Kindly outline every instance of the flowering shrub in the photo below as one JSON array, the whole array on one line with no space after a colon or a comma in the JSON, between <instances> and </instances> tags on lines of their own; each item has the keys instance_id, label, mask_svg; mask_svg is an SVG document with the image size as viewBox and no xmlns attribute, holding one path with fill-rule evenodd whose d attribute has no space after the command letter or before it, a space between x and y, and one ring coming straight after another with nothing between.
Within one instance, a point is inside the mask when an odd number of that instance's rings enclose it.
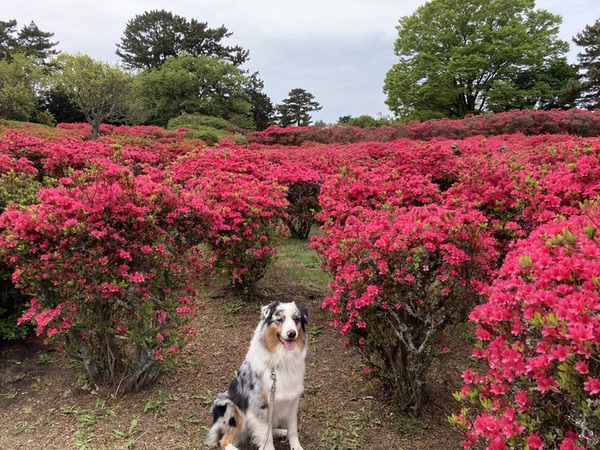
<instances>
[{"instance_id":1,"label":"flowering shrub","mask_svg":"<svg viewBox=\"0 0 600 450\"><path fill-rule=\"evenodd\" d=\"M600 166L597 161L600 154L600 143L593 148L590 146L583 154L576 152L569 160L555 163L550 171L542 169L537 177L530 177L524 183L529 187L526 191L529 197L523 212L524 219L533 225L539 225L554 219L558 215L567 216L578 213L580 203L591 199L600 192ZM538 171L532 170L534 174Z\"/></svg>"},{"instance_id":2,"label":"flowering shrub","mask_svg":"<svg viewBox=\"0 0 600 450\"><path fill-rule=\"evenodd\" d=\"M200 225L204 234L204 241L212 250L216 268L220 268L230 277L232 285L250 297L254 297L257 283L263 276L286 232L282 219L287 204L283 187L271 181L258 179L253 173L259 170L258 166L231 152L211 150L193 154L179 160L170 167L175 179L184 187L190 196L189 206L195 209L197 215L204 217Z\"/></svg>"},{"instance_id":3,"label":"flowering shrub","mask_svg":"<svg viewBox=\"0 0 600 450\"><path fill-rule=\"evenodd\" d=\"M28 142L34 145L44 141L32 137L21 131L8 130L0 134L0 212L4 211L11 203L18 203L25 206L37 202L37 194L42 185L38 178L38 172L31 161L24 156L20 151ZM29 298L18 291L11 282L11 268L0 261L0 338L7 339L17 339L25 337L27 333L27 328L17 326L17 320L25 310Z\"/></svg>"},{"instance_id":4,"label":"flowering shrub","mask_svg":"<svg viewBox=\"0 0 600 450\"><path fill-rule=\"evenodd\" d=\"M320 210L319 197L321 186L323 176L319 172L288 161L283 161L271 168L270 173L274 180L279 184L286 187L286 199L289 203L282 217L283 221L288 228L291 236L295 238L304 240L308 239L313 224L315 220L315 216Z\"/></svg>"},{"instance_id":5,"label":"flowering shrub","mask_svg":"<svg viewBox=\"0 0 600 450\"><path fill-rule=\"evenodd\" d=\"M377 141L386 142L405 137L404 130L401 125L362 128L357 126L339 126L335 125L330 127L319 126L291 127L281 128L277 126L271 126L262 131L254 132L249 133L247 137L250 143L257 143L263 145L283 145L287 146L302 145L306 143L323 143L328 144L366 142Z\"/></svg>"},{"instance_id":6,"label":"flowering shrub","mask_svg":"<svg viewBox=\"0 0 600 450\"><path fill-rule=\"evenodd\" d=\"M254 297L258 281L262 279L287 231L281 221L287 204L281 186L257 182L253 179L239 174L223 173L216 176L210 180L206 179L199 181L204 190L200 196L217 216L217 220L212 220L207 235L207 242L216 257L216 264L224 269L229 275L233 285L249 297Z\"/></svg>"},{"instance_id":7,"label":"flowering shrub","mask_svg":"<svg viewBox=\"0 0 600 450\"><path fill-rule=\"evenodd\" d=\"M0 261L0 338L9 339L16 339L25 338L27 331L26 327L17 327L17 320L25 310L29 298L18 291L14 286L11 280L12 268ZM29 165L25 171L17 165L13 165L18 170L10 169L0 176L0 211L4 211L8 205L15 203L22 205L29 205L37 202L38 192L42 185L37 181L35 170L29 174Z\"/></svg>"},{"instance_id":8,"label":"flowering shrub","mask_svg":"<svg viewBox=\"0 0 600 450\"><path fill-rule=\"evenodd\" d=\"M381 164L373 168L357 166L349 168L345 167L341 168L338 174L329 178L323 186L323 194L320 199L324 212L318 216L324 222L329 221L333 224L343 223L347 217L356 214L360 214L368 210L381 210L412 206L422 206L440 199L438 187L426 176L416 173L401 172L386 164Z\"/></svg>"},{"instance_id":9,"label":"flowering shrub","mask_svg":"<svg viewBox=\"0 0 600 450\"><path fill-rule=\"evenodd\" d=\"M60 342L71 356L81 361L93 383L115 385L118 392L141 388L156 377L162 365L179 352L185 338L189 333L187 326L195 306L195 292L193 284L202 266L200 255L189 247L185 228L179 226L179 219L189 213L178 192L169 184L159 170L136 176L128 169L104 158L90 161L91 168L60 179L58 187L41 189L39 193L40 203L27 207L11 206L0 218L0 251L6 262L14 267L13 281L26 293L33 296L29 309L19 321L36 324L38 334Z\"/></svg>"},{"instance_id":10,"label":"flowering shrub","mask_svg":"<svg viewBox=\"0 0 600 450\"><path fill-rule=\"evenodd\" d=\"M464 319L479 297L477 283L487 278L495 260L495 251L482 214L466 205L457 204L446 206L426 202L438 196L434 185L421 176L410 177L383 171L374 170L344 174L324 184L321 198L324 210L318 217L324 221L325 236L314 239L313 245L324 258L324 267L335 278L330 284L330 294L322 304L335 314L332 324L348 337L348 343L358 347L374 374L388 383L400 400L402 406L419 413L426 395L425 377L432 360L438 355L444 329L447 325Z\"/></svg>"},{"instance_id":11,"label":"flowering shrub","mask_svg":"<svg viewBox=\"0 0 600 450\"><path fill-rule=\"evenodd\" d=\"M504 141L496 142L492 139L484 140L472 138L460 142L460 148L464 152L462 157L457 160L457 177L462 181L458 183L454 183L444 195L448 198L468 198L476 208L484 214L488 221L494 237L497 242L497 249L503 257L515 240L526 236L525 229L530 230L522 214L527 202L525 193L526 181L521 179L523 173L530 173L530 167L518 159L523 156L523 152L501 151L490 152L490 148L500 149Z\"/></svg>"},{"instance_id":12,"label":"flowering shrub","mask_svg":"<svg viewBox=\"0 0 600 450\"><path fill-rule=\"evenodd\" d=\"M92 131L92 127L90 124L82 122L75 122L71 123L58 123L55 128L66 130L74 130L80 133L85 134ZM102 129L105 130L105 124L102 124Z\"/></svg>"},{"instance_id":13,"label":"flowering shrub","mask_svg":"<svg viewBox=\"0 0 600 450\"><path fill-rule=\"evenodd\" d=\"M315 220L315 216L320 210L318 199L320 191L320 183L315 181L297 181L292 183L287 187L286 198L289 204L282 219L288 228L292 237L303 240L308 239L313 224Z\"/></svg>"},{"instance_id":14,"label":"flowering shrub","mask_svg":"<svg viewBox=\"0 0 600 450\"><path fill-rule=\"evenodd\" d=\"M473 355L489 363L489 370L482 374L467 371L462 375L466 385L459 396L481 407L482 412L471 412L466 408L452 419L466 431L465 449L478 443L489 449L512 448L549 448L572 449L597 448L600 444L600 301L600 241L597 234L600 224L600 202L587 204L584 214L577 214L567 219L558 219L538 228L508 255L498 277L491 286L487 302L475 308L470 317L478 326L477 332L478 344Z\"/></svg>"}]
</instances>

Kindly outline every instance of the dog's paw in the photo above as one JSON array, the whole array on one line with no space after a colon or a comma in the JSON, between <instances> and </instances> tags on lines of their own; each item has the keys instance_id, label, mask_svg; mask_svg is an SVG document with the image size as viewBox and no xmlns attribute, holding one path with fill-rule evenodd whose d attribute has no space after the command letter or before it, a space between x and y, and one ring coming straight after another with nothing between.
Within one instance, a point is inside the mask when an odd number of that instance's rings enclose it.
<instances>
[{"instance_id":1,"label":"dog's paw","mask_svg":"<svg viewBox=\"0 0 600 450\"><path fill-rule=\"evenodd\" d=\"M287 429L274 429L273 432L273 436L276 437L286 437L287 435Z\"/></svg>"},{"instance_id":2,"label":"dog's paw","mask_svg":"<svg viewBox=\"0 0 600 450\"><path fill-rule=\"evenodd\" d=\"M227 444L227 445L224 450L238 450L238 448L231 444Z\"/></svg>"},{"instance_id":3,"label":"dog's paw","mask_svg":"<svg viewBox=\"0 0 600 450\"><path fill-rule=\"evenodd\" d=\"M290 443L290 450L304 450L302 446L300 444L296 438L295 442L293 439Z\"/></svg>"},{"instance_id":4,"label":"dog's paw","mask_svg":"<svg viewBox=\"0 0 600 450\"><path fill-rule=\"evenodd\" d=\"M273 444L266 444L268 445L263 445L258 449L261 450L275 450L275 448Z\"/></svg>"}]
</instances>

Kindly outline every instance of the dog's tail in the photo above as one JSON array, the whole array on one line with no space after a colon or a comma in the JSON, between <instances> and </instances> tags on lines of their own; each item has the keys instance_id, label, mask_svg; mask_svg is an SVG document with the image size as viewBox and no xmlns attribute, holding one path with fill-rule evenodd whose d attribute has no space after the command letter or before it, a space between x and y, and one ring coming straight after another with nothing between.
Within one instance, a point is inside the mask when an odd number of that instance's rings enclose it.
<instances>
[{"instance_id":1,"label":"dog's tail","mask_svg":"<svg viewBox=\"0 0 600 450\"><path fill-rule=\"evenodd\" d=\"M236 445L240 439L241 432L243 427L243 416L238 408L233 402L227 393L225 392L217 395L213 405L213 424L205 441L205 444L211 446L219 446L224 449L229 444Z\"/></svg>"}]
</instances>

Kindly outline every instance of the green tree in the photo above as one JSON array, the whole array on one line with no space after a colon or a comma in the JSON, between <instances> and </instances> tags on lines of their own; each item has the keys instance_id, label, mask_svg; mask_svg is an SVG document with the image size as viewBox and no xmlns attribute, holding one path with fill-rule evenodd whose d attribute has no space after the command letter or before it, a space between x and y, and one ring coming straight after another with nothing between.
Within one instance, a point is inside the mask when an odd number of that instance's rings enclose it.
<instances>
[{"instance_id":1,"label":"green tree","mask_svg":"<svg viewBox=\"0 0 600 450\"><path fill-rule=\"evenodd\" d=\"M583 51L577 54L578 62L577 67L579 71L577 90L581 94L580 106L587 109L596 109L600 107L600 18L592 25L586 26L582 32L577 34L573 39L574 43L583 48Z\"/></svg>"},{"instance_id":2,"label":"green tree","mask_svg":"<svg viewBox=\"0 0 600 450\"><path fill-rule=\"evenodd\" d=\"M203 55L220 57L238 66L245 62L248 58L249 52L238 46L229 46L223 45L222 40L233 35L223 26L213 29L208 27L207 22L200 22L194 19L189 20L185 18L163 10L153 10L136 16L127 23L121 42L117 46L116 54L122 58L123 62L127 67L138 69L159 68L169 57L183 55L198 56Z\"/></svg>"},{"instance_id":3,"label":"green tree","mask_svg":"<svg viewBox=\"0 0 600 450\"><path fill-rule=\"evenodd\" d=\"M279 125L283 127L292 126L307 126L311 124L312 117L309 112L322 110L322 106L316 101L314 95L301 88L295 88L290 91L287 98L282 101L282 103L276 106L277 118Z\"/></svg>"},{"instance_id":4,"label":"green tree","mask_svg":"<svg viewBox=\"0 0 600 450\"><path fill-rule=\"evenodd\" d=\"M32 56L42 63L60 52L53 48L59 43L49 40L55 35L53 33L41 31L36 24L32 21L17 32L17 20L8 21L0 21L0 60L11 59L17 53L22 53L28 56Z\"/></svg>"},{"instance_id":5,"label":"green tree","mask_svg":"<svg viewBox=\"0 0 600 450\"><path fill-rule=\"evenodd\" d=\"M418 8L414 14L401 18L397 28L399 36L395 43L394 50L400 61L391 68L385 77L384 90L387 96L386 103L397 116L403 119L426 119L440 117L463 117L467 114L489 111L490 94L497 88L511 91L513 97L519 97L518 76L526 72L540 70L550 61L563 55L568 49L568 44L558 39L558 27L562 20L560 16L552 14L544 10L536 10L534 0L433 0Z\"/></svg>"},{"instance_id":6,"label":"green tree","mask_svg":"<svg viewBox=\"0 0 600 450\"><path fill-rule=\"evenodd\" d=\"M387 117L383 116L376 118L369 115L362 115L358 117L347 116L343 116L338 119L338 124L340 125L357 126L362 128L373 127L379 127L385 125L389 125L390 121Z\"/></svg>"},{"instance_id":7,"label":"green tree","mask_svg":"<svg viewBox=\"0 0 600 450\"><path fill-rule=\"evenodd\" d=\"M79 107L72 102L69 97L64 91L57 87L51 87L51 88L43 92L40 98L40 102L43 108L53 116L56 123L64 123L87 122L86 118Z\"/></svg>"},{"instance_id":8,"label":"green tree","mask_svg":"<svg viewBox=\"0 0 600 450\"><path fill-rule=\"evenodd\" d=\"M35 121L45 123L49 123L49 118L39 111L38 104L37 91L44 78L44 73L33 57L25 55L21 53L17 53L12 55L11 59L0 59L0 117L6 119L22 121Z\"/></svg>"},{"instance_id":9,"label":"green tree","mask_svg":"<svg viewBox=\"0 0 600 450\"><path fill-rule=\"evenodd\" d=\"M264 82L259 77L259 73L257 72L249 76L246 88L246 92L249 98L251 106L252 114L256 129L260 131L265 129L269 126L273 124L274 118L274 107L269 97L263 92L264 86Z\"/></svg>"},{"instance_id":10,"label":"green tree","mask_svg":"<svg viewBox=\"0 0 600 450\"><path fill-rule=\"evenodd\" d=\"M50 40L54 35L54 33L41 31L38 27L32 20L29 25L23 27L18 34L17 43L18 41L17 47L19 51L32 56L41 61L45 61L59 53L54 47L58 46L58 42L51 42Z\"/></svg>"},{"instance_id":11,"label":"green tree","mask_svg":"<svg viewBox=\"0 0 600 450\"><path fill-rule=\"evenodd\" d=\"M54 61L58 69L54 77L54 88L63 91L69 100L78 107L92 127L94 140L99 138L99 127L102 123L126 120L133 98L133 75L119 66L95 60L86 55L78 54L73 55L61 54Z\"/></svg>"},{"instance_id":12,"label":"green tree","mask_svg":"<svg viewBox=\"0 0 600 450\"><path fill-rule=\"evenodd\" d=\"M232 121L237 124L239 117L251 118L251 105L245 89L248 80L241 71L234 65L216 57L202 56L169 57L159 68L150 69L138 75L136 81L138 95L147 108L150 115L149 122L163 126L171 119L185 113L218 117Z\"/></svg>"},{"instance_id":13,"label":"green tree","mask_svg":"<svg viewBox=\"0 0 600 450\"><path fill-rule=\"evenodd\" d=\"M488 100L488 109L493 112L501 112L516 109L539 109L548 110L557 108L562 109L569 109L575 107L577 94L567 90L568 83L578 74L575 66L568 63L565 57L561 57L550 60L541 67L533 67L519 73L509 82L497 82L489 93Z\"/></svg>"},{"instance_id":14,"label":"green tree","mask_svg":"<svg viewBox=\"0 0 600 450\"><path fill-rule=\"evenodd\" d=\"M17 39L16 32L17 20L10 20L8 21L0 21L0 60L5 60L10 59L11 55L15 53L15 50L17 46Z\"/></svg>"},{"instance_id":15,"label":"green tree","mask_svg":"<svg viewBox=\"0 0 600 450\"><path fill-rule=\"evenodd\" d=\"M58 53L54 48L58 42L50 42L53 33L42 32L33 21L28 25L17 31L17 20L0 21L0 117L23 121L31 121L48 124L55 123L51 113L40 109L43 105L40 97L43 82L50 70L47 60Z\"/></svg>"}]
</instances>

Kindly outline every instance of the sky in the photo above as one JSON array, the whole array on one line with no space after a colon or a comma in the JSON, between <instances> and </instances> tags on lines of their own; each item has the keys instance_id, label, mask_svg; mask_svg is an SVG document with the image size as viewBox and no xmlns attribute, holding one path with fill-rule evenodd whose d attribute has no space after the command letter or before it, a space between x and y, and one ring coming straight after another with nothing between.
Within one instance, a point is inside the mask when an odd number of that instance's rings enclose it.
<instances>
[{"instance_id":1,"label":"sky","mask_svg":"<svg viewBox=\"0 0 600 450\"><path fill-rule=\"evenodd\" d=\"M250 59L242 67L251 73L258 72L265 85L264 91L274 104L279 104L293 88L302 88L313 94L323 109L312 114L313 119L330 124L347 115L355 117L366 114L376 117L392 115L384 103L383 84L386 73L398 60L393 51L394 42L398 36L396 28L401 17L413 14L426 0L169 0L104 0L96 1L58 0L2 0L0 20L17 19L17 29L33 21L42 31L54 33L53 41L58 41L57 50L68 53L84 53L95 59L112 63L122 62L115 53L128 21L147 11L163 9L186 18L208 23L210 29L224 25L234 35L223 42L228 45L239 45L250 51ZM562 16L559 38L570 43L571 49L566 57L574 64L579 49L572 41L572 37L600 18L600 0L536 0L536 7Z\"/></svg>"}]
</instances>

